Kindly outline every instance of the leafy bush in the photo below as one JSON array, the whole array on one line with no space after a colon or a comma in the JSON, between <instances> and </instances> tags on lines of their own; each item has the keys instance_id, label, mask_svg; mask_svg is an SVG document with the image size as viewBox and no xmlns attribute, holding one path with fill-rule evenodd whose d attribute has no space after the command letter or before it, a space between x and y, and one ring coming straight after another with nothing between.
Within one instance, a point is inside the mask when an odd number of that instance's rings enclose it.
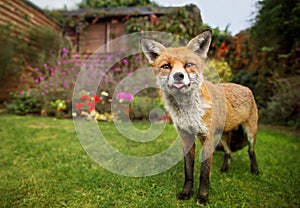
<instances>
[{"instance_id":1,"label":"leafy bush","mask_svg":"<svg viewBox=\"0 0 300 208\"><path fill-rule=\"evenodd\" d=\"M42 103L39 96L36 96L36 92L32 91L22 91L20 92L12 93L13 98L11 103L7 104L6 105L8 112L18 115L35 114L40 114L41 110Z\"/></svg>"},{"instance_id":2,"label":"leafy bush","mask_svg":"<svg viewBox=\"0 0 300 208\"><path fill-rule=\"evenodd\" d=\"M0 24L0 31L1 29L0 38L0 78L4 78L8 75L14 73L24 72L27 65L41 67L44 62L49 62L49 57L59 57L60 47L62 46L61 42L64 40L64 44L69 45L67 41L62 37L60 33L51 28L45 27L31 27L21 32L16 32L16 29L14 25L10 23L5 24L7 25ZM51 58L51 62L55 59Z\"/></svg>"},{"instance_id":3,"label":"leafy bush","mask_svg":"<svg viewBox=\"0 0 300 208\"><path fill-rule=\"evenodd\" d=\"M270 102L268 102L267 108L262 112L263 119L269 123L275 124L292 126L293 128L298 129L300 128L300 95L299 91L300 83L300 77L295 77L291 79L282 79L277 82L275 90Z\"/></svg>"},{"instance_id":4,"label":"leafy bush","mask_svg":"<svg viewBox=\"0 0 300 208\"><path fill-rule=\"evenodd\" d=\"M53 63L58 57L53 57L48 60L50 64L44 63L42 67L34 67L28 66L26 73L23 73L20 80L22 84L24 89L28 91L35 91L37 96L42 102L42 115L52 115L59 115L60 118L62 112L71 116L71 103L73 90L76 78L81 68L84 63L80 59L78 55L74 57L70 57L69 50L66 48L62 48L61 55L56 62L57 63ZM58 108L52 103L56 103L59 101L65 105L65 109Z\"/></svg>"},{"instance_id":5,"label":"leafy bush","mask_svg":"<svg viewBox=\"0 0 300 208\"><path fill-rule=\"evenodd\" d=\"M253 79L253 77L251 73L250 73L246 70L241 70L232 78L232 82L246 86L250 88L250 89L254 89L255 83Z\"/></svg>"},{"instance_id":6,"label":"leafy bush","mask_svg":"<svg viewBox=\"0 0 300 208\"><path fill-rule=\"evenodd\" d=\"M225 82L230 82L233 76L231 69L226 61L216 60L218 59L213 59L207 67L209 67L208 68L204 70L205 78L210 81Z\"/></svg>"},{"instance_id":7,"label":"leafy bush","mask_svg":"<svg viewBox=\"0 0 300 208\"><path fill-rule=\"evenodd\" d=\"M61 47L64 45L69 45L67 40L65 40L59 32L51 28L45 27L32 27L27 31L29 40L28 39L26 53L24 53L25 63L34 66L41 68L44 63L46 63L49 65L53 65L60 56Z\"/></svg>"},{"instance_id":8,"label":"leafy bush","mask_svg":"<svg viewBox=\"0 0 300 208\"><path fill-rule=\"evenodd\" d=\"M5 79L9 74L16 73L20 68L20 66L24 65L23 59L21 58L25 53L26 45L24 42L24 34L16 33L14 31L15 29L13 25L8 23L7 25L0 24L0 32L1 30L0 37L0 79Z\"/></svg>"},{"instance_id":9,"label":"leafy bush","mask_svg":"<svg viewBox=\"0 0 300 208\"><path fill-rule=\"evenodd\" d=\"M164 109L163 104L160 98L152 98L144 96L141 97L135 96L133 100L130 104L130 110L129 114L131 119L134 120L148 120L151 111L156 108ZM159 114L154 114L156 115L151 115L151 119L156 120L161 120L164 118L161 118Z\"/></svg>"}]
</instances>

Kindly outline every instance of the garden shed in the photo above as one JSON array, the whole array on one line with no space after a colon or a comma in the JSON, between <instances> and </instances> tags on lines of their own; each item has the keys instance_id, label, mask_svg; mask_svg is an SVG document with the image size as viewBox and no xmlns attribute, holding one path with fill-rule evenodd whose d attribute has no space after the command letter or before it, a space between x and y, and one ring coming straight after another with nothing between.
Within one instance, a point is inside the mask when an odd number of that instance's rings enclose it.
<instances>
[{"instance_id":1,"label":"garden shed","mask_svg":"<svg viewBox=\"0 0 300 208\"><path fill-rule=\"evenodd\" d=\"M23 56L25 50L26 52L25 46L28 42L33 41L28 34L28 29L33 28L47 28L61 34L61 26L55 21L44 13L43 10L27 0L0 0L0 28L1 26L0 48L0 102L10 98L10 92L17 90L19 83L19 76L16 76L19 72L25 68L26 64L31 64L25 62ZM30 47L36 47L33 43ZM21 47L24 49L22 52Z\"/></svg>"},{"instance_id":2,"label":"garden shed","mask_svg":"<svg viewBox=\"0 0 300 208\"><path fill-rule=\"evenodd\" d=\"M139 17L143 17L147 18L151 21L155 21L157 17L170 13L181 7L121 7L119 8L101 8L95 9L89 8L81 9L74 11L68 11L64 12L64 17L70 19L71 19L73 26L67 25L65 29L67 34L71 39L76 49L76 51L82 54L89 55L96 51L99 47L107 43L111 40L116 38L126 33L126 21L130 18ZM98 52L107 53L112 53L119 49L118 46L111 46L107 45L103 50ZM199 9L195 6L197 11L200 13Z\"/></svg>"}]
</instances>

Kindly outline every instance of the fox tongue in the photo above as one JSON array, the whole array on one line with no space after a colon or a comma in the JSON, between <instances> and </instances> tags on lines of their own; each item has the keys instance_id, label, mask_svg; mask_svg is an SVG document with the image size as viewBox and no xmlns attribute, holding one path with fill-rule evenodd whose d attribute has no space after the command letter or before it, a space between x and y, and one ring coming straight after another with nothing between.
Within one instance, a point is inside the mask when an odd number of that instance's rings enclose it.
<instances>
[{"instance_id":1,"label":"fox tongue","mask_svg":"<svg viewBox=\"0 0 300 208\"><path fill-rule=\"evenodd\" d=\"M173 84L173 86L177 88L180 88L185 85L183 84Z\"/></svg>"}]
</instances>

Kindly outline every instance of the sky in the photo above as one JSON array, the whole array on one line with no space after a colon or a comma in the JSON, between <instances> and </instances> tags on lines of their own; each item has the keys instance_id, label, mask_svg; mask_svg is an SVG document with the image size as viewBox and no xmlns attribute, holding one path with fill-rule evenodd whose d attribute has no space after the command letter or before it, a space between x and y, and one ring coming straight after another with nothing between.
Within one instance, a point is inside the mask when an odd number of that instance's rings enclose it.
<instances>
[{"instance_id":1,"label":"sky","mask_svg":"<svg viewBox=\"0 0 300 208\"><path fill-rule=\"evenodd\" d=\"M229 30L233 35L251 26L251 22L250 20L254 18L257 10L255 5L258 0L175 0L156 0L160 5L165 6L181 6L192 3L197 5L201 12L202 18L204 23L214 28L218 27L223 30L229 25ZM82 0L29 0L34 4L41 8L55 9L62 8L66 5L68 9L76 9L76 4Z\"/></svg>"}]
</instances>

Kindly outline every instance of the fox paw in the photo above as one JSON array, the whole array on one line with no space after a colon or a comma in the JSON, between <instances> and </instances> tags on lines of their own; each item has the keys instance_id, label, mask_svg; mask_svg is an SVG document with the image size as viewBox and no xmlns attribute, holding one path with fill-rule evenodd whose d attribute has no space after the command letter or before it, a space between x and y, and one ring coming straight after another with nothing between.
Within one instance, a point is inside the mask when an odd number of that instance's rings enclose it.
<instances>
[{"instance_id":1,"label":"fox paw","mask_svg":"<svg viewBox=\"0 0 300 208\"><path fill-rule=\"evenodd\" d=\"M197 196L197 205L200 206L204 206L208 205L209 201L208 199L208 195L204 195L206 196Z\"/></svg>"},{"instance_id":2,"label":"fox paw","mask_svg":"<svg viewBox=\"0 0 300 208\"><path fill-rule=\"evenodd\" d=\"M178 193L176 197L178 198L176 199L182 200L186 200L190 199L193 194L193 192L185 193L187 192L182 192Z\"/></svg>"},{"instance_id":3,"label":"fox paw","mask_svg":"<svg viewBox=\"0 0 300 208\"><path fill-rule=\"evenodd\" d=\"M251 168L251 173L255 175L259 175L259 170L256 168Z\"/></svg>"}]
</instances>

